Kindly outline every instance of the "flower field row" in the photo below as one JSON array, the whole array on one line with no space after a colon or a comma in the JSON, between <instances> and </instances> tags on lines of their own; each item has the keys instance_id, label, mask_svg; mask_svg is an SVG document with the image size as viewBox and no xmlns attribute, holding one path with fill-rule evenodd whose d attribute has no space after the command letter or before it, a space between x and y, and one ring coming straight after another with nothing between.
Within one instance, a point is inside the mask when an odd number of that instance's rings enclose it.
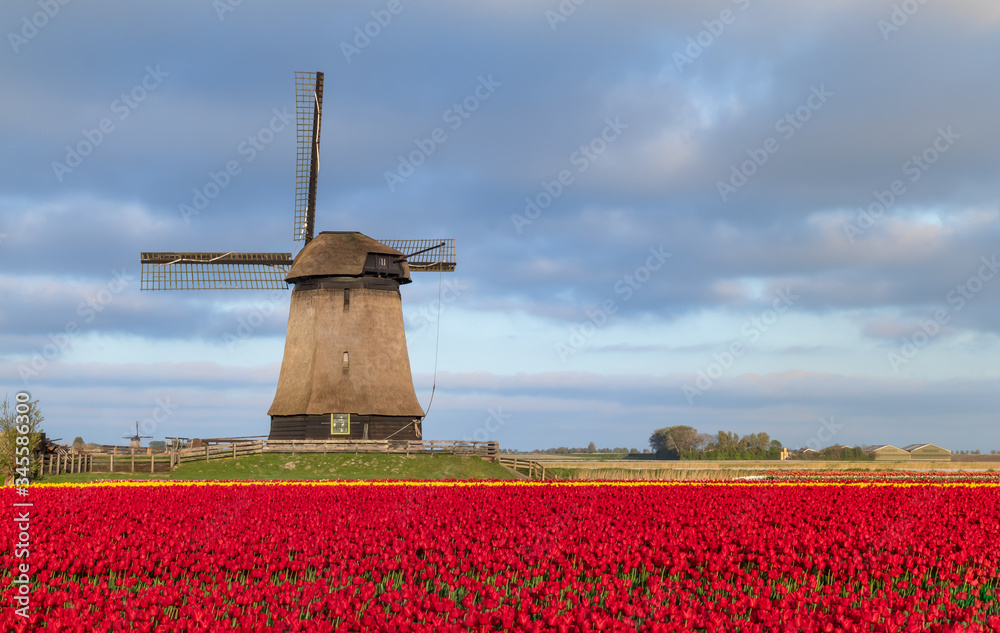
<instances>
[{"instance_id":1,"label":"flower field row","mask_svg":"<svg viewBox=\"0 0 1000 633\"><path fill-rule=\"evenodd\" d=\"M502 484L373 485L271 484L32 486L30 617L26 622L7 607L0 616L0 630L169 630L449 631L517 629L531 631L1000 631L1000 486L974 483L959 485L657 484L521 485ZM19 560L5 550L1 572L8 587ZM3 521L0 533L9 543L16 537L11 521ZM19 499L6 488L0 494L8 508Z\"/></svg>"}]
</instances>

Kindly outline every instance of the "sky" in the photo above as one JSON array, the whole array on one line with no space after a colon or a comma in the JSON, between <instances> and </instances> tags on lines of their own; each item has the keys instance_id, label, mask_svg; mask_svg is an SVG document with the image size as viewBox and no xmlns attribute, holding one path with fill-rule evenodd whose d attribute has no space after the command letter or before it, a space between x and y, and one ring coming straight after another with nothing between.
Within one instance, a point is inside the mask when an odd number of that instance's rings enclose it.
<instances>
[{"instance_id":1,"label":"sky","mask_svg":"<svg viewBox=\"0 0 1000 633\"><path fill-rule=\"evenodd\" d=\"M683 423L704 432L767 433L787 446L935 443L953 450L1000 450L999 280L1000 88L990 71L1000 54L1000 5L973 0L690 1L594 0L369 1L155 0L140 3L4 0L0 10L0 355L0 388L12 401L19 390L38 400L49 436L114 444L139 425L155 438L266 435L283 350L289 291L139 292L140 251L291 251L295 176L294 70L326 73L316 226L321 230L355 230L381 239L456 238L458 267L453 274L420 273L401 292L415 393L426 410L425 439L489 439L514 449L587 446L645 448L654 429Z\"/></svg>"}]
</instances>

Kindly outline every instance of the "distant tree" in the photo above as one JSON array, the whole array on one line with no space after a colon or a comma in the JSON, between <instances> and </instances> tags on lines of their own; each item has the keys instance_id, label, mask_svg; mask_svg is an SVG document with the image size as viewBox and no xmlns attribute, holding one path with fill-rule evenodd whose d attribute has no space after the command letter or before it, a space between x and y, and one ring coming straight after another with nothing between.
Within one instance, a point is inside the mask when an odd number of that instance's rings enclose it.
<instances>
[{"instance_id":1,"label":"distant tree","mask_svg":"<svg viewBox=\"0 0 1000 633\"><path fill-rule=\"evenodd\" d=\"M635 448L632 448L628 450L629 454L638 454L639 452L639 450Z\"/></svg>"},{"instance_id":2,"label":"distant tree","mask_svg":"<svg viewBox=\"0 0 1000 633\"><path fill-rule=\"evenodd\" d=\"M73 440L72 444L72 448L73 452L80 452L85 445L83 438L78 436Z\"/></svg>"},{"instance_id":3,"label":"distant tree","mask_svg":"<svg viewBox=\"0 0 1000 633\"><path fill-rule=\"evenodd\" d=\"M649 439L650 448L663 457L669 459L679 459L682 455L695 450L699 443L699 433L692 427L683 425L662 428L655 430Z\"/></svg>"},{"instance_id":4,"label":"distant tree","mask_svg":"<svg viewBox=\"0 0 1000 633\"><path fill-rule=\"evenodd\" d=\"M6 485L13 484L25 474L37 475L37 464L32 463L31 456L37 448L42 431L41 424L45 417L40 413L37 400L11 405L6 396L0 406L0 472ZM25 441L19 442L18 437L26 437ZM22 413L17 413L20 404ZM25 457L29 458L26 463ZM26 447L27 451L22 450Z\"/></svg>"},{"instance_id":5,"label":"distant tree","mask_svg":"<svg viewBox=\"0 0 1000 633\"><path fill-rule=\"evenodd\" d=\"M699 433L694 448L700 452L704 452L709 449L712 443L712 435L705 433Z\"/></svg>"},{"instance_id":6,"label":"distant tree","mask_svg":"<svg viewBox=\"0 0 1000 633\"><path fill-rule=\"evenodd\" d=\"M596 451L596 446L594 442L590 442L588 445L586 452L589 453L595 453Z\"/></svg>"}]
</instances>

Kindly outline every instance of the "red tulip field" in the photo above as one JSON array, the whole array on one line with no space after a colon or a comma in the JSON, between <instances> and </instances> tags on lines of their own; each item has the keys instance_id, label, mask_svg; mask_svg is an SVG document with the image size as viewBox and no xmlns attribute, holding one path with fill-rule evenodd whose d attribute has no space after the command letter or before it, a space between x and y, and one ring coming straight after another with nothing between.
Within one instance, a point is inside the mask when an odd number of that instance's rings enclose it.
<instances>
[{"instance_id":1,"label":"red tulip field","mask_svg":"<svg viewBox=\"0 0 1000 633\"><path fill-rule=\"evenodd\" d=\"M433 482L119 483L31 485L30 522L2 521L0 531L7 543L23 542L24 558L5 548L1 573L9 601L0 618L0 630L103 631L136 630L220 631L243 630L318 631L1000 631L1000 482L995 475L824 475L793 473L778 481L633 483ZM0 494L8 509L24 500L7 487ZM18 616L13 598L20 592L31 605ZM18 572L26 563L28 583Z\"/></svg>"}]
</instances>

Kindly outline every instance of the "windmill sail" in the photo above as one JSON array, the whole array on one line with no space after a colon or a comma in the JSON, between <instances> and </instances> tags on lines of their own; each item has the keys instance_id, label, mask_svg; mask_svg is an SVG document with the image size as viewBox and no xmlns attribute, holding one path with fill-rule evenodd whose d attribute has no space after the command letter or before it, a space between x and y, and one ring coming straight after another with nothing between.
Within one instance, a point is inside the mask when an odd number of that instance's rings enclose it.
<instances>
[{"instance_id":1,"label":"windmill sail","mask_svg":"<svg viewBox=\"0 0 1000 633\"><path fill-rule=\"evenodd\" d=\"M455 258L455 240L452 238L442 239L381 240L377 240L382 244L399 251L407 256L406 260L409 264L411 272L454 272L456 263Z\"/></svg>"},{"instance_id":2,"label":"windmill sail","mask_svg":"<svg viewBox=\"0 0 1000 633\"><path fill-rule=\"evenodd\" d=\"M157 253L145 253L141 253L141 290L201 290L224 289L287 289L284 278L292 264L291 253L175 253L171 252Z\"/></svg>"},{"instance_id":3,"label":"windmill sail","mask_svg":"<svg viewBox=\"0 0 1000 633\"><path fill-rule=\"evenodd\" d=\"M221 289L250 290L287 289L285 277L294 262L290 253L186 252L143 252L141 256L141 290L216 290ZM377 241L404 254L412 272L453 272L455 268L455 240L451 238L439 239L380 240Z\"/></svg>"},{"instance_id":4,"label":"windmill sail","mask_svg":"<svg viewBox=\"0 0 1000 633\"><path fill-rule=\"evenodd\" d=\"M320 72L295 72L296 92L297 138L295 210L294 223L294 240L308 242L314 237L314 226L317 180L319 168L319 149L321 126L324 74Z\"/></svg>"}]
</instances>

